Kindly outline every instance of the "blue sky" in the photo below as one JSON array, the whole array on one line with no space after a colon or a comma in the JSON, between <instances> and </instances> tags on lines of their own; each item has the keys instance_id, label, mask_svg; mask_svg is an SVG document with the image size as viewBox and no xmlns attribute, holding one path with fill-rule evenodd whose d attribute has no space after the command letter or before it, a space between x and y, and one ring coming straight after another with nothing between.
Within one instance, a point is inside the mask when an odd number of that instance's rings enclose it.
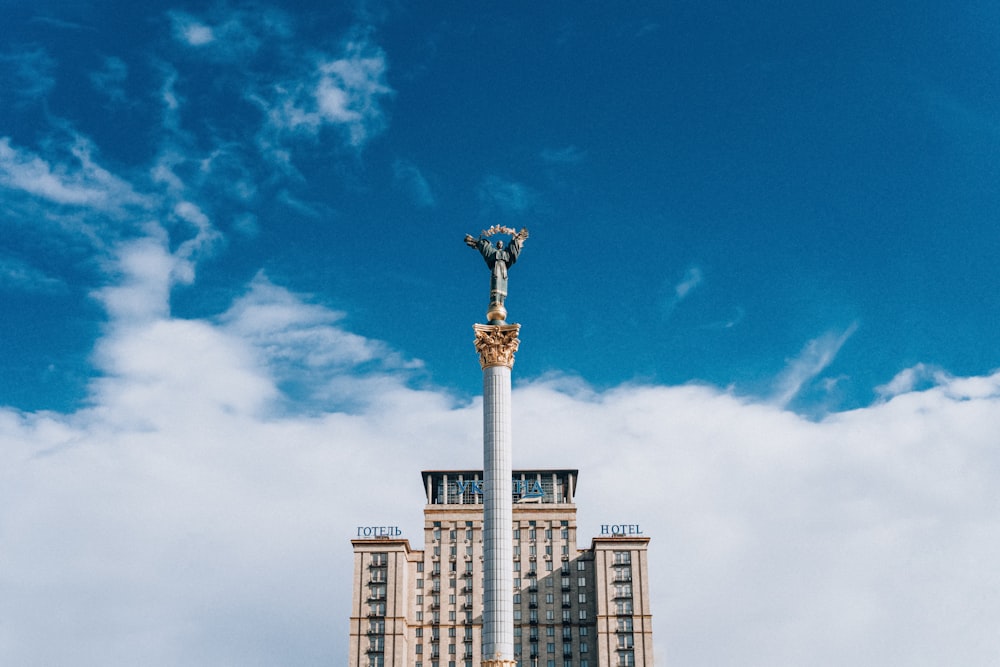
<instances>
[{"instance_id":1,"label":"blue sky","mask_svg":"<svg viewBox=\"0 0 1000 667\"><path fill-rule=\"evenodd\" d=\"M498 224L531 230L523 254L510 273L509 319L523 325L515 374L516 466L579 467L582 527L610 521L596 509L611 506L649 526L654 538L657 651L677 664L887 664L987 664L996 655L1000 601L994 563L1000 551L997 511L998 344L1000 87L1000 9L993 3L570 3L235 3L65 3L7 2L0 43L0 306L5 316L0 348L0 662L19 664L278 664L334 664L346 652L346 544L356 523L408 524L419 547L419 469L477 466L479 378L470 325L485 318L489 271L461 237ZM52 608L61 609L54 643L45 624Z\"/></svg>"}]
</instances>

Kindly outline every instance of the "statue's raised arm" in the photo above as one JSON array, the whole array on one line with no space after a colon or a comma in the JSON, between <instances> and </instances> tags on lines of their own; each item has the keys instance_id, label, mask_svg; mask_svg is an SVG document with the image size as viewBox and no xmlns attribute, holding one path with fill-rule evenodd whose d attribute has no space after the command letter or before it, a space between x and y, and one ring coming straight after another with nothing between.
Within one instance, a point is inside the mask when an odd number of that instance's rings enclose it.
<instances>
[{"instance_id":1,"label":"statue's raised arm","mask_svg":"<svg viewBox=\"0 0 1000 667\"><path fill-rule=\"evenodd\" d=\"M525 241L528 237L528 230L524 227L518 232L508 227L495 226L481 232L478 239L466 234L464 241L468 246L479 250L491 272L490 293L490 305L487 315L491 324L504 324L506 315L504 304L507 293L508 268L516 262ZM495 245L489 240L492 236L503 233L511 236L509 244L506 248L502 240L498 240Z\"/></svg>"}]
</instances>

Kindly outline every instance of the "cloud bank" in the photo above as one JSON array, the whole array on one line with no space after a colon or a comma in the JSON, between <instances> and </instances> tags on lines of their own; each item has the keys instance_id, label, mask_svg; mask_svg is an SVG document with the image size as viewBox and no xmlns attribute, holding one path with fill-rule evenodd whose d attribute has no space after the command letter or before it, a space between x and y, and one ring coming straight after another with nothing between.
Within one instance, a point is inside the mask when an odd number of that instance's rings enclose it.
<instances>
[{"instance_id":1,"label":"cloud bank","mask_svg":"<svg viewBox=\"0 0 1000 667\"><path fill-rule=\"evenodd\" d=\"M102 376L92 383L88 407L70 414L0 410L0 661L6 664L144 665L335 664L346 655L351 536L356 524L400 524L415 547L421 546L421 469L480 466L480 403L463 404L444 391L411 387L408 362L381 342L365 339L343 328L341 315L274 285L260 274L219 318L186 320L169 315L169 286L175 260L161 238L133 240L118 253L121 282L99 295L112 319L93 356ZM707 386L624 386L597 392L573 377L522 381L514 391L515 466L579 467L580 535L595 535L600 522L637 522L652 539L651 567L657 654L665 662L699 665L988 664L1000 646L994 623L1000 616L1000 527L994 481L1000 474L995 434L1000 406L999 374L946 380L922 391L902 391L872 407L808 421L773 404L751 402ZM311 410L294 410L297 395Z\"/></svg>"}]
</instances>

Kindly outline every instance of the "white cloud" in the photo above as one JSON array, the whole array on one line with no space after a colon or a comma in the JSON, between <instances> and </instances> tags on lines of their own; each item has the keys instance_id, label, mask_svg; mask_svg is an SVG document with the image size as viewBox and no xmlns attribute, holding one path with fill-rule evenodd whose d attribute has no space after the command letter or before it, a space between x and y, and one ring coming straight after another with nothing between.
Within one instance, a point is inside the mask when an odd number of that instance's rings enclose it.
<instances>
[{"instance_id":1,"label":"white cloud","mask_svg":"<svg viewBox=\"0 0 1000 667\"><path fill-rule=\"evenodd\" d=\"M388 353L383 345L338 329L342 316L306 302L260 277L218 322L171 319L163 306L171 262L155 239L122 254L125 286L159 304L140 316L111 303L112 323L96 354L103 378L94 385L91 407L71 415L0 410L0 577L1 661L7 664L298 664L342 662L346 657L351 535L356 524L399 524L417 548L422 525L420 469L480 466L481 404L458 406L445 392L408 390L404 372L370 371L365 364ZM937 665L988 664L999 649L1000 598L982 592L1000 590L1000 528L994 483L1000 473L995 437L1000 391L1000 373L897 396L877 405L811 422L773 405L749 403L710 387L624 386L598 392L569 377L524 383L514 391L515 466L579 467L578 501L581 543L608 522L638 523L652 539L650 573L658 657L679 664ZM350 413L327 409L290 417L278 387L299 364L303 374L325 367L329 379L369 396Z\"/></svg>"},{"instance_id":2,"label":"white cloud","mask_svg":"<svg viewBox=\"0 0 1000 667\"><path fill-rule=\"evenodd\" d=\"M99 293L110 320L93 356L100 376L92 385L89 407L68 415L0 409L0 621L3 664L304 664L345 660L351 560L349 542L356 524L396 524L420 548L421 469L481 466L481 403L459 404L448 392L408 388L409 365L388 347L345 330L344 317L259 277L216 320L172 318L167 307L178 261L161 233L119 247L116 284ZM897 382L894 395L874 406L809 421L772 404L752 403L708 386L623 386L598 392L576 378L553 377L521 383L514 393L514 466L580 468L577 497L582 546L602 523L638 523L651 539L650 585L658 656L680 664L810 665L988 664L999 648L1000 599L982 592L1000 589L1000 532L995 482L1000 476L1000 451L995 447L1000 379L997 375L944 379L925 391L909 391ZM850 331L811 343L801 363L814 370L834 354Z\"/></svg>"},{"instance_id":3,"label":"white cloud","mask_svg":"<svg viewBox=\"0 0 1000 667\"><path fill-rule=\"evenodd\" d=\"M678 301L683 299L696 287L702 282L702 271L697 267L689 267L686 271L680 282L675 285L674 290L676 297Z\"/></svg>"},{"instance_id":4,"label":"white cloud","mask_svg":"<svg viewBox=\"0 0 1000 667\"><path fill-rule=\"evenodd\" d=\"M821 373L834 359L842 346L856 330L858 324L854 323L841 332L830 332L808 342L797 357L791 359L776 380L772 399L779 405L784 406L789 404L807 383Z\"/></svg>"},{"instance_id":5,"label":"white cloud","mask_svg":"<svg viewBox=\"0 0 1000 667\"><path fill-rule=\"evenodd\" d=\"M215 39L215 34L212 28L199 20L187 14L180 12L174 12L169 14L173 25L175 36L180 40L190 46L199 47L212 43Z\"/></svg>"},{"instance_id":6,"label":"white cloud","mask_svg":"<svg viewBox=\"0 0 1000 667\"><path fill-rule=\"evenodd\" d=\"M679 282L673 285L669 293L662 300L662 311L664 317L668 317L682 300L684 300L703 280L703 274L700 268L693 266L689 266L685 271ZM711 325L711 328L715 328L719 325ZM733 325L729 324L726 328Z\"/></svg>"},{"instance_id":7,"label":"white cloud","mask_svg":"<svg viewBox=\"0 0 1000 667\"><path fill-rule=\"evenodd\" d=\"M56 204L85 207L107 211L119 211L127 206L144 204L146 200L135 192L131 185L115 176L97 164L92 157L93 147L85 138L77 137L70 147L72 159L54 164L31 152L13 147L8 137L1 137L0 142L0 185L35 196Z\"/></svg>"},{"instance_id":8,"label":"white cloud","mask_svg":"<svg viewBox=\"0 0 1000 667\"><path fill-rule=\"evenodd\" d=\"M339 128L350 146L360 148L373 136L380 133L386 123L381 101L393 92L385 80L387 68L384 52L366 37L362 36L347 41L338 57L322 56L311 64L310 71L301 73L298 77L259 90L249 95L249 99L262 108L268 119L264 134L260 139L264 144L281 142L274 139L288 132L314 135L327 126Z\"/></svg>"}]
</instances>

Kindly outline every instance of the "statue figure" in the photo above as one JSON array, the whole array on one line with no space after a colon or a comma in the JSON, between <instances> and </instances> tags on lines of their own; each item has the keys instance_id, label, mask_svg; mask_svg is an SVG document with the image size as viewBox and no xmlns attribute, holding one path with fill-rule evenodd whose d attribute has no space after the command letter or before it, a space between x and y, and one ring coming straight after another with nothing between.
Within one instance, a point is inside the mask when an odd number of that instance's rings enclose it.
<instances>
[{"instance_id":1,"label":"statue figure","mask_svg":"<svg viewBox=\"0 0 1000 667\"><path fill-rule=\"evenodd\" d=\"M510 228L495 226L481 232L478 239L467 234L464 240L467 245L479 250L491 271L490 292L490 305L487 314L490 324L504 324L506 316L504 302L507 295L508 268L516 262L524 242L528 237L528 229L522 228L519 233ZM513 236L505 248L503 241L498 240L495 245L488 238L498 233L504 233Z\"/></svg>"}]
</instances>

